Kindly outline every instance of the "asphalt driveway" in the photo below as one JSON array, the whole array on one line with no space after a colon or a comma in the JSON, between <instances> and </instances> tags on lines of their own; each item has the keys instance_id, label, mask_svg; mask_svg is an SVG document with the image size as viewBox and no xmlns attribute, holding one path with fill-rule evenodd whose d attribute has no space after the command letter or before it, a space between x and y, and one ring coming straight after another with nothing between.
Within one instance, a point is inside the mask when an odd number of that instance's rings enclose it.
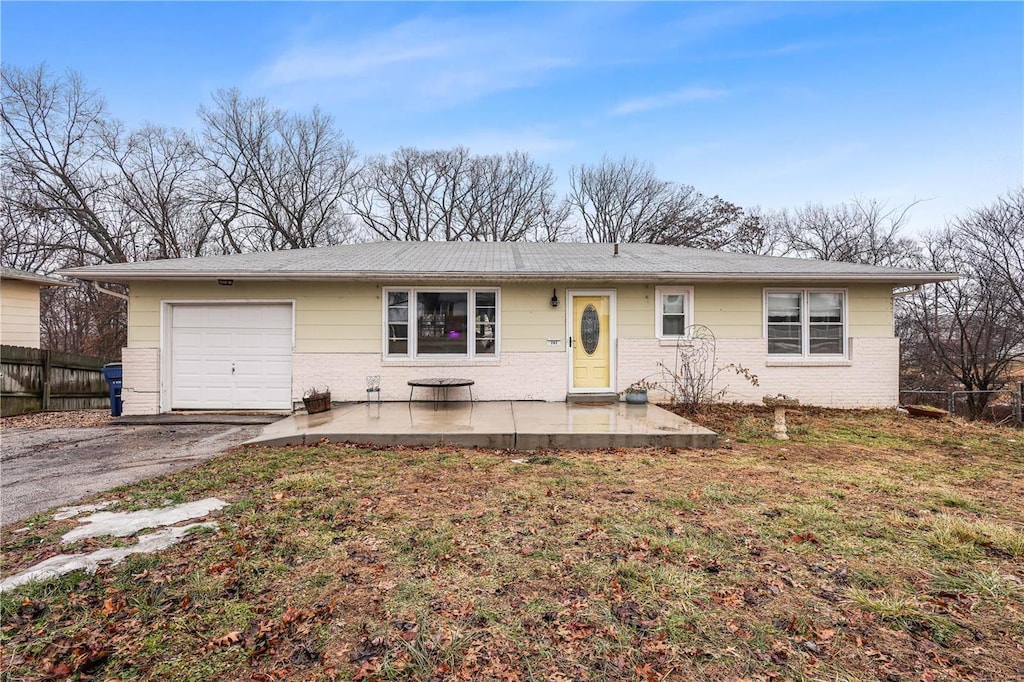
<instances>
[{"instance_id":1,"label":"asphalt driveway","mask_svg":"<svg viewBox=\"0 0 1024 682\"><path fill-rule=\"evenodd\" d=\"M256 425L189 424L181 425L107 426L88 428L4 428L0 433L0 524L7 525L54 506L70 504L88 495L151 477L185 468L213 457L259 434L263 427Z\"/></svg>"}]
</instances>

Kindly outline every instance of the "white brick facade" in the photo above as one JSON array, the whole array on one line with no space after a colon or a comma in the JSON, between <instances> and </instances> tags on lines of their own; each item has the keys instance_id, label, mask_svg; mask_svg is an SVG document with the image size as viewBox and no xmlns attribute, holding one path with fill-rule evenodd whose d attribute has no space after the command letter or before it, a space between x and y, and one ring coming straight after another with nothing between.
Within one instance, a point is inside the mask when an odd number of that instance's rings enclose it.
<instances>
[{"instance_id":1,"label":"white brick facade","mask_svg":"<svg viewBox=\"0 0 1024 682\"><path fill-rule=\"evenodd\" d=\"M525 353L503 352L499 361L383 361L380 353L293 353L293 398L298 403L307 389L316 386L329 386L334 401L361 401L366 399L365 385L367 375L381 375L381 399L387 401L404 401L409 399L407 380L433 376L462 377L474 380L473 395L475 400L531 400L560 401L565 399L567 388L567 359L565 354L553 352ZM469 394L456 393L467 389L452 389L452 399ZM427 397L426 389L417 389L416 399Z\"/></svg>"},{"instance_id":2,"label":"white brick facade","mask_svg":"<svg viewBox=\"0 0 1024 682\"><path fill-rule=\"evenodd\" d=\"M504 353L498 362L383 362L379 353L293 353L292 394L297 404L308 387L329 386L335 401L361 401L365 399L365 376L381 374L382 400L403 401L409 398L408 380L428 376L456 376L474 379L473 395L476 400L526 400L563 401L567 391L568 359L563 352ZM719 374L713 390L725 390L722 400L759 403L763 396L783 393L798 398L804 404L831 407L892 407L898 403L898 338L859 338L850 340L850 359L797 364L767 359L764 339L719 339L716 344L716 366L727 368ZM160 350L124 348L123 352L124 380L122 393L125 416L160 413ZM618 391L640 378L662 381L660 362L675 372L676 346L653 339L618 339ZM759 378L756 387L727 367L731 364L745 367ZM416 398L428 397L421 391Z\"/></svg>"},{"instance_id":3,"label":"white brick facade","mask_svg":"<svg viewBox=\"0 0 1024 682\"><path fill-rule=\"evenodd\" d=\"M899 338L855 338L850 340L849 359L817 361L793 361L768 359L763 338L750 339L720 339L716 341L715 364L719 368L732 364L744 367L759 378L756 387L728 367L719 374L714 386L714 391L725 390L722 400L752 403L760 403L763 396L781 393L797 398L804 404L838 408L895 406L898 400ZM646 378L657 381L661 372L659 362L676 372L676 344L663 345L655 339L618 339L618 382L620 391L637 379Z\"/></svg>"},{"instance_id":4,"label":"white brick facade","mask_svg":"<svg viewBox=\"0 0 1024 682\"><path fill-rule=\"evenodd\" d=\"M160 389L161 366L159 350L150 348L122 348L123 376L122 393L123 415L140 415L157 414L161 412Z\"/></svg>"}]
</instances>

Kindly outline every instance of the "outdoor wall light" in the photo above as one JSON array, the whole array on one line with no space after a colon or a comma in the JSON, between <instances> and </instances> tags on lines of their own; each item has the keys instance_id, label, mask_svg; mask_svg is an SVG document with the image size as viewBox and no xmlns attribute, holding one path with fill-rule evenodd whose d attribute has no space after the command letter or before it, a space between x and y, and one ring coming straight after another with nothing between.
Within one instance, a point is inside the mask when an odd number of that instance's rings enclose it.
<instances>
[{"instance_id":1,"label":"outdoor wall light","mask_svg":"<svg viewBox=\"0 0 1024 682\"><path fill-rule=\"evenodd\" d=\"M229 286L233 285L233 279L218 279L217 282L220 285L225 286Z\"/></svg>"},{"instance_id":2,"label":"outdoor wall light","mask_svg":"<svg viewBox=\"0 0 1024 682\"><path fill-rule=\"evenodd\" d=\"M557 289L553 289L553 294L550 300L552 307L557 308L559 304L559 300L557 296Z\"/></svg>"}]
</instances>

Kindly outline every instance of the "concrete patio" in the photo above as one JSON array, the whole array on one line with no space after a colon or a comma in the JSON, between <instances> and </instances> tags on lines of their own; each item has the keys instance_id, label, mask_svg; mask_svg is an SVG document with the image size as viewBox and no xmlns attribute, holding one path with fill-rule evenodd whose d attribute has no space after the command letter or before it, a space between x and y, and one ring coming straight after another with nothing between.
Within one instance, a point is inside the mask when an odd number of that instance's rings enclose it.
<instances>
[{"instance_id":1,"label":"concrete patio","mask_svg":"<svg viewBox=\"0 0 1024 682\"><path fill-rule=\"evenodd\" d=\"M247 443L265 445L309 445L323 440L381 445L434 445L443 444L500 449L529 450L544 448L666 447L707 448L717 446L717 434L657 406L646 405L495 401L491 402L448 402L435 407L431 402L347 403L321 414L292 416L266 426L261 435Z\"/></svg>"}]
</instances>

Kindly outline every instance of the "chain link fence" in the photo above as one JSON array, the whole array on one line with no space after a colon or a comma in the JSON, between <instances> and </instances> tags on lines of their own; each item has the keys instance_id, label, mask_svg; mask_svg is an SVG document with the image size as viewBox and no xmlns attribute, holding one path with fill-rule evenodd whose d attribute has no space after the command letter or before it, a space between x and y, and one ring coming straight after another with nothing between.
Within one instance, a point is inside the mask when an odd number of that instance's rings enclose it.
<instances>
[{"instance_id":1,"label":"chain link fence","mask_svg":"<svg viewBox=\"0 0 1024 682\"><path fill-rule=\"evenodd\" d=\"M901 405L927 405L945 410L952 415L966 416L970 413L969 405L972 401L971 397L985 394L990 396L982 417L998 423L1006 423L1018 425L1024 424L1024 415L1022 415L1022 404L1024 404L1024 384L1018 383L1016 387L984 391L968 391L964 390L948 391L926 390L900 390L900 401Z\"/></svg>"}]
</instances>

